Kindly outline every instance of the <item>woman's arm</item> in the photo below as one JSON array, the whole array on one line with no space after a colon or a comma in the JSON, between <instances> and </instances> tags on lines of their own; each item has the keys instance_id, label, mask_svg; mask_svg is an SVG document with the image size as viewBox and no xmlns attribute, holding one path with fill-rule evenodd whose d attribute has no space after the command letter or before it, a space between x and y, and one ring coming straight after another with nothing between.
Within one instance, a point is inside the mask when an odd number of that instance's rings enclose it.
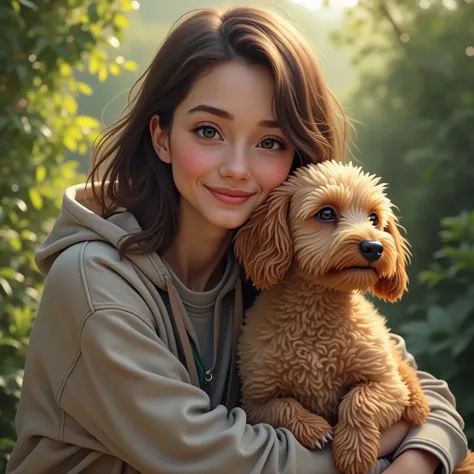
<instances>
[{"instance_id":1,"label":"woman's arm","mask_svg":"<svg viewBox=\"0 0 474 474\"><path fill-rule=\"evenodd\" d=\"M103 451L123 460L142 474L176 473L211 474L279 474L337 474L330 449L311 451L299 445L289 431L264 425L249 426L244 411L238 408L230 412L222 405L210 411L208 396L201 390L191 385L186 369L161 340L152 324L153 316L141 297L123 278L124 272L118 274L110 269L112 263L103 264L103 251L96 256L93 249L101 244L89 244L91 255L86 252L83 272L75 271L74 264L82 256L71 250L68 258L59 257L49 278L48 287L54 286L54 294L46 290L42 303L46 318L41 318L36 322L44 325L47 318L49 327L41 331L70 345L71 332L80 331L79 350L68 371L62 377L59 404L66 414L62 437L65 443L74 443L75 437L67 437L67 420L74 420L86 430L91 439L99 441ZM70 295L73 287L75 298L61 296L62 308L58 304L58 295Z\"/></svg>"},{"instance_id":2,"label":"woman's arm","mask_svg":"<svg viewBox=\"0 0 474 474\"><path fill-rule=\"evenodd\" d=\"M186 376L180 363L157 338L153 330L130 310L115 308L92 312L84 326L82 333L81 356L67 380L61 400L61 407L112 453L144 474L156 474L165 472L202 474L263 473L274 474L307 473L336 474L329 450L312 452L299 445L287 430L275 430L267 425L249 426L244 413L240 408L229 412L221 405L210 412L208 397L204 392L185 382Z\"/></svg>"},{"instance_id":3,"label":"woman's arm","mask_svg":"<svg viewBox=\"0 0 474 474\"><path fill-rule=\"evenodd\" d=\"M392 474L407 473L406 467L411 466L409 471L422 474L432 474L441 462L443 474L450 474L453 470L465 457L467 453L467 440L463 432L464 423L455 406L455 399L446 382L435 378L431 375L422 371L416 371L423 390L428 399L431 411L425 424L411 429L404 438L394 455L394 462L386 472ZM416 369L416 363L412 355L407 352L405 341L399 335L391 335L403 359Z\"/></svg>"},{"instance_id":4,"label":"woman's arm","mask_svg":"<svg viewBox=\"0 0 474 474\"><path fill-rule=\"evenodd\" d=\"M376 457L381 458L395 452L399 447L412 427L411 423L403 419L402 419L383 432L380 441L379 451Z\"/></svg>"}]
</instances>

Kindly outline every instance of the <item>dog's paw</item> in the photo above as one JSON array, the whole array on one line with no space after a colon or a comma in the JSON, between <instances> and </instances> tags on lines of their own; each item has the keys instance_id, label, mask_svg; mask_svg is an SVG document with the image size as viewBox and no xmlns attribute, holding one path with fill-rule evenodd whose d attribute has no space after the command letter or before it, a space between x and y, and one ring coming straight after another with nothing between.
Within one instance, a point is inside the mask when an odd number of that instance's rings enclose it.
<instances>
[{"instance_id":1,"label":"dog's paw","mask_svg":"<svg viewBox=\"0 0 474 474\"><path fill-rule=\"evenodd\" d=\"M414 424L419 426L424 424L430 411L430 408L426 399L422 399L414 401L407 407L405 409L403 416L406 420Z\"/></svg>"},{"instance_id":2,"label":"dog's paw","mask_svg":"<svg viewBox=\"0 0 474 474\"><path fill-rule=\"evenodd\" d=\"M317 415L308 413L306 416L299 416L290 424L289 428L297 440L304 446L310 449L317 447L319 442L320 450L332 437L332 429L325 419Z\"/></svg>"},{"instance_id":3,"label":"dog's paw","mask_svg":"<svg viewBox=\"0 0 474 474\"><path fill-rule=\"evenodd\" d=\"M318 441L315 443L314 448L322 449L328 442L332 441L333 437L331 432L328 432Z\"/></svg>"},{"instance_id":4,"label":"dog's paw","mask_svg":"<svg viewBox=\"0 0 474 474\"><path fill-rule=\"evenodd\" d=\"M333 456L335 464L339 471L345 474L357 474L369 472L375 465L377 461L377 455L379 443L379 436L371 432L364 427L356 428L348 426L336 426L334 431L333 448Z\"/></svg>"}]
</instances>

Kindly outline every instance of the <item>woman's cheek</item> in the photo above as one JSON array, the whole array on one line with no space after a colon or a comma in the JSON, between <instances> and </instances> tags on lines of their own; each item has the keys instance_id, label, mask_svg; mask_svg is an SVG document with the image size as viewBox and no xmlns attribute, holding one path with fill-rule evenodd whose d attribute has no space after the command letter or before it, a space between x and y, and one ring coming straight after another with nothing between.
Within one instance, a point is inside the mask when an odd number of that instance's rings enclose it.
<instances>
[{"instance_id":1,"label":"woman's cheek","mask_svg":"<svg viewBox=\"0 0 474 474\"><path fill-rule=\"evenodd\" d=\"M292 155L283 156L270 157L265 160L261 160L255 170L254 175L261 189L265 192L269 193L285 181L289 174L292 163Z\"/></svg>"},{"instance_id":2,"label":"woman's cheek","mask_svg":"<svg viewBox=\"0 0 474 474\"><path fill-rule=\"evenodd\" d=\"M190 141L189 142L180 144L173 149L172 160L174 167L178 167L181 173L189 177L190 178L199 179L205 176L211 172L213 168L212 152L208 148L210 147L204 147Z\"/></svg>"}]
</instances>

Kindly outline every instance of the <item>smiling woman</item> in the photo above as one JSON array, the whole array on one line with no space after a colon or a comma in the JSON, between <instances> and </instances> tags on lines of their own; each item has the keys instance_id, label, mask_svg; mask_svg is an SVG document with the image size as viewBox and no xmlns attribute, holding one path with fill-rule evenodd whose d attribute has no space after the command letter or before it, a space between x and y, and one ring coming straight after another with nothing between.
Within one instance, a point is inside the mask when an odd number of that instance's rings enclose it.
<instances>
[{"instance_id":1,"label":"smiling woman","mask_svg":"<svg viewBox=\"0 0 474 474\"><path fill-rule=\"evenodd\" d=\"M122 254L135 249L138 242L143 250L165 252L177 234L178 214L186 211L175 204L178 197L183 196L182 207L189 205L189 195L210 186L225 189L238 187L236 182L258 170L259 176L267 176L262 186L254 180L238 190L253 194L239 209L222 209L210 220L228 229L239 227L270 190L283 181L290 170L307 163L342 158L345 152L346 124L345 116L321 75L316 59L295 28L276 15L260 11L258 21L254 15L257 9L235 9L232 14L219 16L215 10L202 10L192 20L184 18L177 24L136 88L126 114L104 134L95 151L92 179L101 183L100 192L94 191L97 200L103 203L106 216L114 212L117 205L131 209L144 231L127 237L119 248ZM188 173L202 173L205 162L208 172L213 167L224 173L236 173L234 182L226 184L233 176L218 179L200 176L200 182L185 190L181 179L189 179ZM198 208L202 212L205 195L200 191ZM158 209L143 205L151 200L160 204ZM217 162L225 157L230 158L225 165L217 168ZM211 200L213 210L206 211L208 222L216 204ZM130 168L128 161L133 156L136 164ZM108 166L103 176L98 175L107 162ZM161 182L159 186L151 184L157 179ZM142 135L148 127L151 135ZM171 154L175 162L170 166Z\"/></svg>"},{"instance_id":2,"label":"smiling woman","mask_svg":"<svg viewBox=\"0 0 474 474\"><path fill-rule=\"evenodd\" d=\"M337 473L329 450L313 451L302 446L288 430L262 425L250 426L241 407L236 348L245 307L253 304L255 288L241 283L242 270L235 258L231 242L235 234L276 187L286 180L291 171L306 164L341 159L344 153L346 120L320 73L315 57L293 26L270 12L253 8L236 8L223 11L203 9L186 16L175 25L146 72L134 89L124 116L101 136L95 148L90 182L65 191L61 214L36 256L38 266L47 276L41 304L31 335L17 420L18 441L8 465L7 474L142 473L249 474L268 473L331 474ZM436 465L441 459L449 473L451 460L460 456L465 448L457 415L442 382L428 380L438 408L435 421L413 441L421 459ZM398 425L382 437L382 445L397 449L408 427ZM414 463L414 473L429 474ZM409 359L401 341L398 350ZM442 417L445 427L435 424Z\"/></svg>"}]
</instances>

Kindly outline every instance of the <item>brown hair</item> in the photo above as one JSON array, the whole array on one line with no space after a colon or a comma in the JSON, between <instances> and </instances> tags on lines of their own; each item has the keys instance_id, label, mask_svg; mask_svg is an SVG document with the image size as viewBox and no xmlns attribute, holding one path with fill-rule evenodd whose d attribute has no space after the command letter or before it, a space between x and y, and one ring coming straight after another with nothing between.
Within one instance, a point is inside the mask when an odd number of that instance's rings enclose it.
<instances>
[{"instance_id":1,"label":"brown hair","mask_svg":"<svg viewBox=\"0 0 474 474\"><path fill-rule=\"evenodd\" d=\"M133 87L129 95L129 102L121 118L100 136L94 149L89 180L94 183L93 190L95 198L102 208L104 217L108 217L121 207L133 212L143 230L126 237L119 248L121 255L131 252L138 253L163 252L176 236L179 195L173 181L170 166L158 159L151 142L148 123L154 114L160 115L160 127L171 129L174 110L184 100L197 77L215 66L236 58L267 67L273 72L276 91L274 101L275 112L284 134L297 150L292 168L331 159L342 160L345 149L347 124L345 116L322 76L315 57L296 29L281 17L266 10L249 7L238 7L222 12L216 9L203 9L184 16L171 30L150 66Z\"/></svg>"}]
</instances>

